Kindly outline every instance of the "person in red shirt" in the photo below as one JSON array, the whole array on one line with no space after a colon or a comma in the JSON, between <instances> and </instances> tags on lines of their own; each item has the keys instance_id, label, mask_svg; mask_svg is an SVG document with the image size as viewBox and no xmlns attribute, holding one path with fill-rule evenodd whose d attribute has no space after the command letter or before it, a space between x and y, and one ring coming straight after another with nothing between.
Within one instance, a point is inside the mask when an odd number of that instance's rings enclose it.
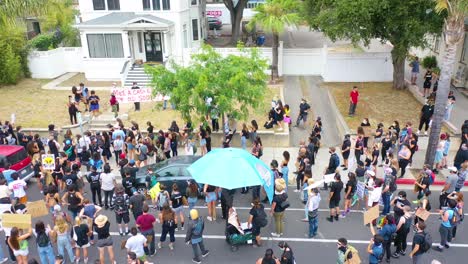
<instances>
[{"instance_id":1,"label":"person in red shirt","mask_svg":"<svg viewBox=\"0 0 468 264\"><path fill-rule=\"evenodd\" d=\"M143 214L138 217L136 221L137 227L139 228L142 235L146 236L149 242L149 247L144 247L145 255L149 256L153 256L156 252L155 247L155 233L153 227L156 220L154 216L148 213L150 207L146 204L144 204L143 209Z\"/></svg>"},{"instance_id":2,"label":"person in red shirt","mask_svg":"<svg viewBox=\"0 0 468 264\"><path fill-rule=\"evenodd\" d=\"M356 109L356 107L358 102L359 94L357 86L353 86L353 88L351 92L350 93L350 103L349 112L349 116L354 116Z\"/></svg>"}]
</instances>

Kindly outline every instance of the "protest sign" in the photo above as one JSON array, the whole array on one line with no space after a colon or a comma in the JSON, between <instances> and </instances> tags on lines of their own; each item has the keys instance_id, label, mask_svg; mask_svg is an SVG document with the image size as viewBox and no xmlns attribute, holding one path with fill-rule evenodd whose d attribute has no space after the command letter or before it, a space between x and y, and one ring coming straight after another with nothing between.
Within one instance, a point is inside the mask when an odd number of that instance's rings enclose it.
<instances>
[{"instance_id":1,"label":"protest sign","mask_svg":"<svg viewBox=\"0 0 468 264\"><path fill-rule=\"evenodd\" d=\"M333 182L334 180L335 173L331 173L331 174L324 175L323 178L324 182L327 183Z\"/></svg>"},{"instance_id":2,"label":"protest sign","mask_svg":"<svg viewBox=\"0 0 468 264\"><path fill-rule=\"evenodd\" d=\"M379 206L377 205L373 207L372 207L368 210L364 212L364 225L369 224L374 220L378 218L379 216Z\"/></svg>"},{"instance_id":3,"label":"protest sign","mask_svg":"<svg viewBox=\"0 0 468 264\"><path fill-rule=\"evenodd\" d=\"M36 201L27 203L26 207L27 209L28 214L30 214L32 218L34 218L48 215L48 210L47 208L44 200L40 200Z\"/></svg>"},{"instance_id":4,"label":"protest sign","mask_svg":"<svg viewBox=\"0 0 468 264\"><path fill-rule=\"evenodd\" d=\"M324 182L324 180L321 180L317 181L303 189L304 190L308 190L312 189L317 188L323 184Z\"/></svg>"},{"instance_id":5,"label":"protest sign","mask_svg":"<svg viewBox=\"0 0 468 264\"><path fill-rule=\"evenodd\" d=\"M31 227L31 215L29 214L2 214L2 226L4 227L11 228L16 227L22 229L27 229Z\"/></svg>"},{"instance_id":6,"label":"protest sign","mask_svg":"<svg viewBox=\"0 0 468 264\"><path fill-rule=\"evenodd\" d=\"M356 160L354 156L352 155L351 154L348 160L348 170L353 171L354 171L355 168L354 167L356 163Z\"/></svg>"},{"instance_id":7,"label":"protest sign","mask_svg":"<svg viewBox=\"0 0 468 264\"><path fill-rule=\"evenodd\" d=\"M54 170L55 168L55 158L54 154L42 154L41 158L43 159L41 160L43 169L48 170Z\"/></svg>"},{"instance_id":8,"label":"protest sign","mask_svg":"<svg viewBox=\"0 0 468 264\"><path fill-rule=\"evenodd\" d=\"M418 208L416 211L415 215L420 218L424 221L426 221L429 216L430 216L430 212L429 212L423 208Z\"/></svg>"},{"instance_id":9,"label":"protest sign","mask_svg":"<svg viewBox=\"0 0 468 264\"><path fill-rule=\"evenodd\" d=\"M357 186L356 193L359 198L359 199L363 199L364 198L365 188L365 184L362 182L357 182Z\"/></svg>"},{"instance_id":10,"label":"protest sign","mask_svg":"<svg viewBox=\"0 0 468 264\"><path fill-rule=\"evenodd\" d=\"M158 94L154 97L152 93L152 88L129 89L125 88L116 88L111 90L111 91L115 96L117 100L119 103L142 102L159 101L168 100L171 98L168 96L163 96L162 94Z\"/></svg>"}]
</instances>

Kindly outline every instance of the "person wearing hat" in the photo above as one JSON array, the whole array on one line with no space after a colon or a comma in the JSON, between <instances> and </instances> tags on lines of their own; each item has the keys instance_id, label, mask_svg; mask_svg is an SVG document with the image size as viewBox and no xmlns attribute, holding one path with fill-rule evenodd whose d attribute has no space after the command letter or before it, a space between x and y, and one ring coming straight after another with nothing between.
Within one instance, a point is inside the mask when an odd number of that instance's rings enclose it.
<instances>
[{"instance_id":1,"label":"person wearing hat","mask_svg":"<svg viewBox=\"0 0 468 264\"><path fill-rule=\"evenodd\" d=\"M447 197L450 193L454 192L458 178L457 172L458 172L457 168L452 166L448 168L450 174L447 177L443 188L440 194L439 199L439 209L442 209L442 207L446 207L448 198Z\"/></svg>"},{"instance_id":2,"label":"person wearing hat","mask_svg":"<svg viewBox=\"0 0 468 264\"><path fill-rule=\"evenodd\" d=\"M197 209L192 209L190 212L190 220L187 226L187 231L185 239L186 245L191 244L192 246L194 257L192 261L199 264L201 263L199 249L203 258L209 255L209 250L206 250L203 241L204 221L199 215Z\"/></svg>"},{"instance_id":3,"label":"person wearing hat","mask_svg":"<svg viewBox=\"0 0 468 264\"><path fill-rule=\"evenodd\" d=\"M273 199L271 207L270 214L274 216L275 222L275 232L271 233L273 237L279 237L283 235L284 227L283 220L284 216L284 212L289 206L288 196L285 190L286 186L286 182L281 178L275 179L275 190Z\"/></svg>"},{"instance_id":4,"label":"person wearing hat","mask_svg":"<svg viewBox=\"0 0 468 264\"><path fill-rule=\"evenodd\" d=\"M301 121L303 121L304 126L306 125L308 113L310 110L310 106L304 98L302 98L299 107L300 112L299 113L298 118L297 118L295 127L298 127Z\"/></svg>"},{"instance_id":5,"label":"person wearing hat","mask_svg":"<svg viewBox=\"0 0 468 264\"><path fill-rule=\"evenodd\" d=\"M110 223L106 215L100 215L95 218L94 223L95 223L94 230L97 234L98 238L96 245L99 250L99 254L100 264L104 264L109 263L117 264L114 258L113 245L113 241L109 231L110 227ZM105 249L107 249L109 256L110 262L106 262L105 253Z\"/></svg>"}]
</instances>

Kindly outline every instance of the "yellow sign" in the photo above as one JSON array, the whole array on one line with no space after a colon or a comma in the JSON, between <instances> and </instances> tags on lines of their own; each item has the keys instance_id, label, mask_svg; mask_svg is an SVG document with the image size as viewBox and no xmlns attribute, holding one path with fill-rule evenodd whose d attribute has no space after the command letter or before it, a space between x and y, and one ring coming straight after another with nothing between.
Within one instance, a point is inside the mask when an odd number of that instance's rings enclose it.
<instances>
[{"instance_id":1,"label":"yellow sign","mask_svg":"<svg viewBox=\"0 0 468 264\"><path fill-rule=\"evenodd\" d=\"M11 228L16 227L22 229L27 229L31 227L31 215L29 214L2 214L2 226L4 227Z\"/></svg>"},{"instance_id":2,"label":"yellow sign","mask_svg":"<svg viewBox=\"0 0 468 264\"><path fill-rule=\"evenodd\" d=\"M55 168L55 158L54 154L43 154L42 157L42 165L45 170L54 170Z\"/></svg>"}]
</instances>

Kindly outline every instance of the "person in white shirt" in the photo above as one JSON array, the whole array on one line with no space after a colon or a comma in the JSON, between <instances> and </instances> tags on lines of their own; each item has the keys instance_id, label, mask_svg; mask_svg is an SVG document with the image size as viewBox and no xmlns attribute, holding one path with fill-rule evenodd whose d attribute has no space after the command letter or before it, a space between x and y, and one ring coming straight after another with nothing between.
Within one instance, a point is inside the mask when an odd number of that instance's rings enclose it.
<instances>
[{"instance_id":1,"label":"person in white shirt","mask_svg":"<svg viewBox=\"0 0 468 264\"><path fill-rule=\"evenodd\" d=\"M101 188L104 192L104 203L105 209L107 209L112 206L112 198L114 189L116 182L115 174L111 173L111 169L109 164L105 164L107 165L104 165L104 171L100 176Z\"/></svg>"},{"instance_id":2,"label":"person in white shirt","mask_svg":"<svg viewBox=\"0 0 468 264\"><path fill-rule=\"evenodd\" d=\"M119 163L119 159L120 155L123 151L124 146L124 142L121 136L122 135L117 135L115 140L113 142L113 146L116 162L117 165Z\"/></svg>"},{"instance_id":3,"label":"person in white shirt","mask_svg":"<svg viewBox=\"0 0 468 264\"><path fill-rule=\"evenodd\" d=\"M13 180L8 186L8 187L12 192L13 190L13 195L14 197L19 199L19 203L24 204L28 203L27 202L27 198L26 194L25 189L27 189L27 184L24 180L20 179L19 178L19 174L15 172L11 176Z\"/></svg>"},{"instance_id":4,"label":"person in white shirt","mask_svg":"<svg viewBox=\"0 0 468 264\"><path fill-rule=\"evenodd\" d=\"M5 179L0 179L0 202L1 202L3 198L7 198L9 202L9 199L11 195L11 191L6 183L7 183Z\"/></svg>"},{"instance_id":5,"label":"person in white shirt","mask_svg":"<svg viewBox=\"0 0 468 264\"><path fill-rule=\"evenodd\" d=\"M321 197L318 188L308 189L308 196L307 205L308 211L309 233L309 238L313 238L317 235L318 227L318 212L319 204L321 200Z\"/></svg>"},{"instance_id":6,"label":"person in white shirt","mask_svg":"<svg viewBox=\"0 0 468 264\"><path fill-rule=\"evenodd\" d=\"M127 241L125 245L125 249L126 248L128 252L134 252L139 259L143 261L144 261L146 257L145 254L144 249L147 245L147 238L141 234L139 234L136 227L132 227L130 231L131 235L132 235Z\"/></svg>"}]
</instances>

